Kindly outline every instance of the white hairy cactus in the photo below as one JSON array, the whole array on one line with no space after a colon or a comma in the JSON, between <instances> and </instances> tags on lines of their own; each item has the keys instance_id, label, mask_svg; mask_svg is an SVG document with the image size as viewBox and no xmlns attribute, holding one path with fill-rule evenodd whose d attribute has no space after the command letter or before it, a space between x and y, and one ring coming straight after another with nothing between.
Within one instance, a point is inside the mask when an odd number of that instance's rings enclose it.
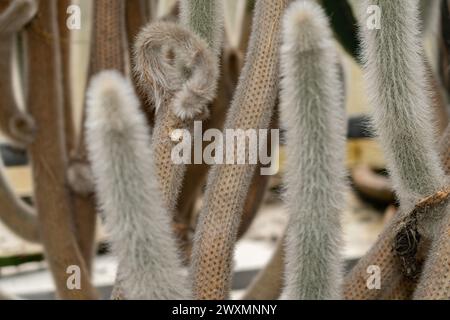
<instances>
[{"instance_id":1,"label":"white hairy cactus","mask_svg":"<svg viewBox=\"0 0 450 320\"><path fill-rule=\"evenodd\" d=\"M223 11L223 0L210 0L206 1L202 0L180 0L180 19L182 24L190 29L207 42L212 51L217 55L219 55L222 47L223 35L223 26L224 22Z\"/></svg>"},{"instance_id":2,"label":"white hairy cactus","mask_svg":"<svg viewBox=\"0 0 450 320\"><path fill-rule=\"evenodd\" d=\"M428 93L420 32L418 1L384 0L366 0L361 2L361 21L365 21L367 6L376 5L381 9L382 15L381 29L369 30L363 23L361 30L364 64L364 73L370 101L373 107L373 121L387 160L387 165L403 212L409 212L419 200L440 190L445 186L446 180L435 145L430 97ZM420 224L421 233L432 238L433 232L430 228L436 224ZM434 210L431 216L432 220L442 214L442 210Z\"/></svg>"},{"instance_id":3,"label":"white hairy cactus","mask_svg":"<svg viewBox=\"0 0 450 320\"><path fill-rule=\"evenodd\" d=\"M338 66L338 57L327 17L321 7L315 3L301 0L294 3L289 7L284 18L283 41L281 52L281 124L286 129L287 163L285 178L286 193L285 200L290 219L286 242L286 254L285 287L281 298L308 300L341 298L342 273L341 268L341 230L340 217L345 202L346 174L344 162L345 148L345 112L342 106L343 95Z\"/></svg>"},{"instance_id":4,"label":"white hairy cactus","mask_svg":"<svg viewBox=\"0 0 450 320\"><path fill-rule=\"evenodd\" d=\"M92 164L98 198L108 232L111 237L113 252L118 256L121 289L127 299L188 299L190 295L188 281L181 271L181 264L171 230L171 218L164 206L155 172L150 134L145 118L139 108L139 103L131 83L116 71L104 71L92 78L87 94L88 111L87 116L86 129L89 157Z\"/></svg>"}]
</instances>

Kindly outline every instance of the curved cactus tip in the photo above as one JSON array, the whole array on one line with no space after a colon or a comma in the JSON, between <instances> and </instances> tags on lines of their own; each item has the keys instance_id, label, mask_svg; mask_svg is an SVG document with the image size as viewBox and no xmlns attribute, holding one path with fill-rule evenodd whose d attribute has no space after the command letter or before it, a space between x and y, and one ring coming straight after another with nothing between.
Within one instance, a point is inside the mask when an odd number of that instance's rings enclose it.
<instances>
[{"instance_id":1,"label":"curved cactus tip","mask_svg":"<svg viewBox=\"0 0 450 320\"><path fill-rule=\"evenodd\" d=\"M36 132L36 128L35 123L31 116L21 112L18 114L13 116L9 121L9 128L11 136L17 142L26 146L32 143Z\"/></svg>"},{"instance_id":2,"label":"curved cactus tip","mask_svg":"<svg viewBox=\"0 0 450 320\"><path fill-rule=\"evenodd\" d=\"M128 126L132 126L133 117L131 116L136 112L130 112L130 108L138 109L139 102L130 81L122 75L119 71L113 70L104 70L92 77L87 92L87 111L91 119L98 121L108 126L110 130L123 131ZM90 120L85 123L89 124Z\"/></svg>"},{"instance_id":3,"label":"curved cactus tip","mask_svg":"<svg viewBox=\"0 0 450 320\"><path fill-rule=\"evenodd\" d=\"M141 87L145 90L150 90L146 86L150 87L151 94L149 98L153 100L156 112L161 106L168 104L176 116L183 120L188 120L196 117L203 118L208 115L208 105L215 97L219 72L219 65L218 58L209 48L206 42L194 33L174 23L168 22L160 22L149 25L141 30L137 38L134 55L135 63L134 71ZM171 52L173 56L168 62L166 52Z\"/></svg>"},{"instance_id":4,"label":"curved cactus tip","mask_svg":"<svg viewBox=\"0 0 450 320\"><path fill-rule=\"evenodd\" d=\"M10 4L6 10L0 14L0 34L5 33L17 32L35 16L38 10L38 4L36 0L13 0Z\"/></svg>"},{"instance_id":5,"label":"curved cactus tip","mask_svg":"<svg viewBox=\"0 0 450 320\"><path fill-rule=\"evenodd\" d=\"M328 19L322 7L314 2L306 0L302 0L294 2L290 5L285 14L284 23L284 34L292 40L290 44L297 47L300 52L308 51L332 46L332 35ZM318 32L321 36L317 36Z\"/></svg>"}]
</instances>

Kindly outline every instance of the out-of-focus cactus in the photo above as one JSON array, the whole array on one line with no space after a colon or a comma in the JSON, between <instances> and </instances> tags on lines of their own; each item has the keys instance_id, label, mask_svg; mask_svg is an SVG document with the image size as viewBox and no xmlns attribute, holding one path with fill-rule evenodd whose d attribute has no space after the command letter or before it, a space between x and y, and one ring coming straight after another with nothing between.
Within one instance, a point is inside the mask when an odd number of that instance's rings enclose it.
<instances>
[{"instance_id":1,"label":"out-of-focus cactus","mask_svg":"<svg viewBox=\"0 0 450 320\"><path fill-rule=\"evenodd\" d=\"M28 96L28 109L31 115L35 119L38 130L34 140L29 149L31 159L34 183L35 205L37 209L42 241L45 248L47 260L55 281L58 296L63 299L91 299L96 297L95 291L90 282L90 277L84 262L73 231L72 209L70 203L66 174L68 165L64 137L62 100L61 59L58 37L57 18L57 0L49 0L39 2L39 13L26 29L27 49L27 62L30 74ZM67 268L71 266L77 266L80 271L81 289L72 291L67 285Z\"/></svg>"},{"instance_id":2,"label":"out-of-focus cactus","mask_svg":"<svg viewBox=\"0 0 450 320\"><path fill-rule=\"evenodd\" d=\"M19 108L15 99L14 94L12 77L13 71L13 48L17 34L35 15L37 11L37 2L34 0L19 0L15 1L3 1L0 7L0 96L2 100L0 103L0 129L4 134L15 142L25 146L31 143L35 132L35 126L34 122L30 116Z\"/></svg>"}]
</instances>

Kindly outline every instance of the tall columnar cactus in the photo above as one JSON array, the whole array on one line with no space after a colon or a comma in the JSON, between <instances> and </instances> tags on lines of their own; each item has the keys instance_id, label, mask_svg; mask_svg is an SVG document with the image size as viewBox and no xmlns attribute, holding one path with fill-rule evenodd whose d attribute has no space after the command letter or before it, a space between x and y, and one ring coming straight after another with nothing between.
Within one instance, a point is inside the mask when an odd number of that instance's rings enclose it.
<instances>
[{"instance_id":1,"label":"tall columnar cactus","mask_svg":"<svg viewBox=\"0 0 450 320\"><path fill-rule=\"evenodd\" d=\"M361 28L365 65L364 71L371 100L374 110L374 124L380 137L380 141L384 149L395 189L400 201L402 213L398 215L381 235L379 240L366 257L362 259L346 278L345 292L347 298L377 298L383 294L383 290L369 290L366 285L367 267L371 265L378 265L381 269L381 277L386 286L381 289L389 289L387 285L403 280L397 257L391 249L399 224L420 199L433 194L445 186L446 180L434 143L434 133L432 128L430 100L426 92L427 87L418 20L418 1L395 1L379 0L377 1L362 1L361 6ZM438 220L445 212L445 207L440 206L426 215L417 217L419 230L426 239L432 239L437 233ZM369 30L365 24L368 5L377 5L381 9L382 15L381 29Z\"/></svg>"},{"instance_id":2,"label":"tall columnar cactus","mask_svg":"<svg viewBox=\"0 0 450 320\"><path fill-rule=\"evenodd\" d=\"M181 265L176 248L176 244L171 232L171 218L164 206L156 176L150 140L150 132L131 83L116 71L103 71L92 79L87 95L88 110L86 128L89 155L96 183L97 194L105 219L106 228L112 240L112 248L119 260L119 273L121 290L127 299L189 299L190 292L186 277L180 273Z\"/></svg>"},{"instance_id":3,"label":"tall columnar cactus","mask_svg":"<svg viewBox=\"0 0 450 320\"><path fill-rule=\"evenodd\" d=\"M341 260L341 234L340 217L345 201L345 168L344 164L345 144L345 112L342 106L342 92L339 78L337 53L327 17L320 6L312 2L301 0L290 6L284 19L284 34L281 57L282 80L281 85L281 125L286 129L287 165L285 177L286 190L285 199L290 218L286 242L286 261L284 298L300 300L337 299L341 297L340 286L342 281Z\"/></svg>"},{"instance_id":4,"label":"tall columnar cactus","mask_svg":"<svg viewBox=\"0 0 450 320\"><path fill-rule=\"evenodd\" d=\"M155 108L156 116L152 142L154 150L157 173L161 186L166 205L170 213L174 212L179 191L183 180L185 165L174 163L171 157L173 148L178 141L172 141L174 130L179 129L192 130L193 119L201 119L208 114L208 104L215 96L218 74L218 59L210 50L205 41L189 31L173 23L160 22L149 25L142 30L136 41L135 60L135 72L138 78L138 82L147 93ZM175 65L170 65L163 57L165 50L172 50L175 56Z\"/></svg>"},{"instance_id":5,"label":"tall columnar cactus","mask_svg":"<svg viewBox=\"0 0 450 320\"><path fill-rule=\"evenodd\" d=\"M15 1L3 1L0 6L0 94L2 101L0 104L0 130L8 137L19 144L26 145L32 142L35 131L35 124L31 117L20 109L17 105L14 95L12 76L13 72L13 52L14 40L17 34L35 15L37 11L37 2L34 0L19 0Z\"/></svg>"},{"instance_id":6,"label":"tall columnar cactus","mask_svg":"<svg viewBox=\"0 0 450 320\"><path fill-rule=\"evenodd\" d=\"M180 15L181 23L205 40L216 55L219 55L222 47L223 33L223 0L211 0L207 1L201 0L180 0Z\"/></svg>"},{"instance_id":7,"label":"tall columnar cactus","mask_svg":"<svg viewBox=\"0 0 450 320\"><path fill-rule=\"evenodd\" d=\"M27 62L30 74L28 97L28 108L31 115L35 120L38 129L35 139L29 148L31 159L34 183L35 205L37 209L42 241L45 248L48 263L53 275L59 297L63 299L79 299L96 298L96 293L90 282L90 278L75 237L69 194L67 188L67 157L64 138L61 77L61 59L58 39L59 35L57 25L57 0L48 0L39 2L39 13L26 29L27 45ZM72 290L67 286L68 268L72 266L77 266L80 271L81 288L77 290Z\"/></svg>"},{"instance_id":8,"label":"tall columnar cactus","mask_svg":"<svg viewBox=\"0 0 450 320\"><path fill-rule=\"evenodd\" d=\"M193 250L193 260L191 270L194 283L194 296L199 299L226 299L229 294L232 266L233 250L239 224L249 185L255 171L255 165L248 164L244 165L228 164L213 166L209 174L204 204L196 229ZM281 23L281 17L289 0L277 0L275 1L258 1L256 5L253 30L245 65L230 109L224 127L226 129L269 129L270 122L278 91L279 61L278 57Z\"/></svg>"}]
</instances>

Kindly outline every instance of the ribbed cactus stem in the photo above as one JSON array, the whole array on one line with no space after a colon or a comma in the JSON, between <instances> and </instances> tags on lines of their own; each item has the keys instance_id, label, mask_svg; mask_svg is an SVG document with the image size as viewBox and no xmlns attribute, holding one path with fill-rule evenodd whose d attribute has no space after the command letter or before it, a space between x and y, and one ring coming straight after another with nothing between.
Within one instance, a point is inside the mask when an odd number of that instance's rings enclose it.
<instances>
[{"instance_id":1,"label":"ribbed cactus stem","mask_svg":"<svg viewBox=\"0 0 450 320\"><path fill-rule=\"evenodd\" d=\"M118 256L120 268L120 285L124 295L129 299L186 299L190 297L188 284L186 278L181 272L181 263L177 253L175 240L171 233L171 218L164 206L157 180L151 147L150 132L131 83L116 71L103 71L91 80L87 96L88 110L86 128L89 156L95 179L98 199L104 216L107 230L112 240L112 251Z\"/></svg>"},{"instance_id":2,"label":"ribbed cactus stem","mask_svg":"<svg viewBox=\"0 0 450 320\"><path fill-rule=\"evenodd\" d=\"M220 54L223 37L223 22L224 24L223 0L180 0L180 15L181 23L189 29L205 40L216 55Z\"/></svg>"},{"instance_id":3,"label":"ribbed cactus stem","mask_svg":"<svg viewBox=\"0 0 450 320\"><path fill-rule=\"evenodd\" d=\"M229 295L232 268L233 250L242 213L251 180L255 172L256 165L248 164L241 165L235 164L213 165L209 174L203 209L200 214L196 229L193 250L193 260L191 271L194 283L194 294L197 299L226 299ZM246 60L233 101L224 126L225 129L252 129L256 130L269 128L271 118L278 93L279 61L279 45L282 14L289 0L279 0L275 1L257 1L252 34Z\"/></svg>"},{"instance_id":4,"label":"ribbed cactus stem","mask_svg":"<svg viewBox=\"0 0 450 320\"><path fill-rule=\"evenodd\" d=\"M32 142L35 131L35 124L32 118L19 108L15 99L12 77L13 71L13 47L15 43L14 39L19 31L34 17L37 11L37 2L34 0L18 0L16 1L4 1L0 5L0 92L1 99L0 108L0 130L9 138L15 142L22 145L27 145Z\"/></svg>"},{"instance_id":5,"label":"ribbed cactus stem","mask_svg":"<svg viewBox=\"0 0 450 320\"><path fill-rule=\"evenodd\" d=\"M342 232L340 222L341 213L345 204L346 175L344 162L345 148L345 112L342 106L343 93L341 89L338 66L338 57L328 20L322 8L316 3L300 0L290 6L284 18L283 41L281 56L281 124L286 129L287 165L285 176L285 200L290 219L286 242L286 254L285 287L282 297L286 299L307 300L337 299L341 298L342 266L340 253Z\"/></svg>"}]
</instances>

